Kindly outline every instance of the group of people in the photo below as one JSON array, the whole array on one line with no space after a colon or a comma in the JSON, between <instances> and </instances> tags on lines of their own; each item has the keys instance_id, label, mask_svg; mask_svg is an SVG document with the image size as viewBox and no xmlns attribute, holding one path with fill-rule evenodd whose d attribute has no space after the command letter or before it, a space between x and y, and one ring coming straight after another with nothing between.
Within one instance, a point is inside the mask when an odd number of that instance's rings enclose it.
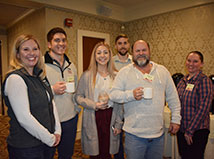
<instances>
[{"instance_id":1,"label":"group of people","mask_svg":"<svg viewBox=\"0 0 214 159\"><path fill-rule=\"evenodd\" d=\"M150 60L151 53L149 43L143 40L137 40L132 47L132 57L129 53L130 45L128 37L124 34L119 35L115 40L115 48L117 53L114 57L109 45L103 42L97 43L92 51L90 64L87 70L83 73L78 81L76 68L65 53L67 48L67 37L66 32L61 28L57 27L50 30L47 35L48 47L49 49L43 57L38 42L32 35L22 35L17 38L14 44L11 56L10 65L10 70L6 75L2 88L3 97L8 108L8 115L10 118L10 133L7 139L9 156L10 159L52 159L57 148L59 159L68 159L72 158L77 129L78 115L81 109L77 105L83 106L81 140L82 150L84 154L89 155L91 159L111 159L113 154L115 159L124 159L124 149L126 154L126 159L162 159L163 155L164 135L163 113L166 102L171 110L171 120L169 132L173 134L177 134L179 151L182 159L192 158L197 159L202 159L203 157L209 133L209 111L213 95L213 89L211 80L200 71L203 65L203 55L198 51L193 51L188 54L186 58L186 66L188 74L181 79L176 89L175 85L168 70L163 66L156 63ZM67 91L67 83L73 83L75 91L71 92ZM150 97L146 98L146 88L150 88ZM125 134L125 148L123 145L123 131Z\"/></svg>"}]
</instances>

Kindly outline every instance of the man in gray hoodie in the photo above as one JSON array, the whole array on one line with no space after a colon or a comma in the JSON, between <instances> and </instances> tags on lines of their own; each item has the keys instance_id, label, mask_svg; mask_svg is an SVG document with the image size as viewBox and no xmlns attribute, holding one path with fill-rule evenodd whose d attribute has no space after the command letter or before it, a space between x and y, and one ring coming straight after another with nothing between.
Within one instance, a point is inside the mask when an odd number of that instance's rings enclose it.
<instances>
[{"instance_id":1,"label":"man in gray hoodie","mask_svg":"<svg viewBox=\"0 0 214 159\"><path fill-rule=\"evenodd\" d=\"M139 40L134 43L133 48L133 61L134 63L123 68L119 71L115 79L110 95L110 99L116 102L120 103L124 103L124 118L125 120L123 128L125 132L125 151L128 159L141 159L145 158L158 159L162 159L163 154L164 140L163 113L166 100L172 113L171 123L170 124L169 130L173 135L179 130L181 117L180 114L180 104L177 92L169 71L163 66L150 61L150 48L148 43L142 40ZM147 89L151 92L146 92Z\"/></svg>"}]
</instances>

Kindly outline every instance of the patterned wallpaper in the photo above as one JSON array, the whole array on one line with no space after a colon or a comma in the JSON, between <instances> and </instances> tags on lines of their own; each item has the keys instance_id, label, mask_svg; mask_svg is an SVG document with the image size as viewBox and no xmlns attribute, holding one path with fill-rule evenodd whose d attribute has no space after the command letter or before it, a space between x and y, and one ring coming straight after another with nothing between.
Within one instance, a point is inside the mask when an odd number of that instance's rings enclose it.
<instances>
[{"instance_id":1,"label":"patterned wallpaper","mask_svg":"<svg viewBox=\"0 0 214 159\"><path fill-rule=\"evenodd\" d=\"M50 8L43 8L34 12L23 19L8 29L8 47L10 52L14 41L16 37L22 34L31 34L35 36L39 40L41 49L44 54L47 49L46 35L50 29L57 26L64 28L68 36L68 47L67 54L77 67L77 30L79 29L99 32L106 33L110 34L110 42L113 50L114 48L114 39L117 35L121 33L120 31L121 23L117 21L95 16L68 11ZM70 28L64 26L64 18L73 18L73 26Z\"/></svg>"},{"instance_id":2,"label":"patterned wallpaper","mask_svg":"<svg viewBox=\"0 0 214 159\"><path fill-rule=\"evenodd\" d=\"M178 72L185 73L185 59L188 52L195 50L201 51L204 55L205 60L204 63L203 72L208 75L214 74L214 15L214 3L210 3L212 4L192 8L176 11L154 16L125 23L126 32L130 38L131 43L139 39L143 39L149 42L151 47L151 55L152 60L161 64L167 67L172 74Z\"/></svg>"},{"instance_id":3,"label":"patterned wallpaper","mask_svg":"<svg viewBox=\"0 0 214 159\"><path fill-rule=\"evenodd\" d=\"M131 43L139 39L143 39L149 42L151 46L151 52L152 60L166 66L172 74L179 72L185 73L185 66L184 64L187 53L193 50L199 50L204 54L205 60L205 64L203 70L207 75L214 74L214 52L213 54L214 46L214 3L210 4L186 9L167 13L124 23L100 17L75 12L49 8L43 8L26 17L8 30L8 44L9 52L13 41L16 36L22 33L29 33L34 35L40 41L41 49L43 53L47 50L46 33L52 28L58 26L64 28L68 35L68 55L77 67L77 29L101 32L110 34L110 43L113 50L114 50L114 42L115 38L121 31L121 25L125 26L125 32L129 37ZM70 28L64 27L64 18L73 18L73 27Z\"/></svg>"},{"instance_id":4,"label":"patterned wallpaper","mask_svg":"<svg viewBox=\"0 0 214 159\"><path fill-rule=\"evenodd\" d=\"M84 30L93 31L110 34L110 43L112 47L113 50L114 46L114 39L120 32L121 23L117 21L109 20L107 20L107 19L89 15L77 13L48 8L46 8L46 33L52 28L56 26L63 27L64 27L65 30L68 36L68 46L69 44L68 51L68 57L69 55L76 66L77 66L77 30L79 29ZM65 27L64 26L63 22L65 18L72 18L73 22L73 26L71 28Z\"/></svg>"}]
</instances>

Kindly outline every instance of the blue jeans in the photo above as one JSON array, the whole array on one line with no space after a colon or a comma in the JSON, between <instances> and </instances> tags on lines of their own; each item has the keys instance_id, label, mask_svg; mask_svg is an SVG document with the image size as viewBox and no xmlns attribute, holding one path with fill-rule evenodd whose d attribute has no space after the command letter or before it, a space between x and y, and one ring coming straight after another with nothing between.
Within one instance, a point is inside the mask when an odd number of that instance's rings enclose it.
<instances>
[{"instance_id":1,"label":"blue jeans","mask_svg":"<svg viewBox=\"0 0 214 159\"><path fill-rule=\"evenodd\" d=\"M53 159L55 151L55 148L47 146L47 145L44 144L39 146L28 148L16 148L9 145L8 146L9 159Z\"/></svg>"},{"instance_id":2,"label":"blue jeans","mask_svg":"<svg viewBox=\"0 0 214 159\"><path fill-rule=\"evenodd\" d=\"M128 159L162 159L163 157L164 138L164 135L161 136L157 138L141 138L126 132L125 135L125 150L127 158Z\"/></svg>"},{"instance_id":3,"label":"blue jeans","mask_svg":"<svg viewBox=\"0 0 214 159\"><path fill-rule=\"evenodd\" d=\"M122 129L122 132L120 134L120 139L119 152L118 153L114 155L114 159L124 159L124 154L123 141L123 135L124 133Z\"/></svg>"},{"instance_id":4,"label":"blue jeans","mask_svg":"<svg viewBox=\"0 0 214 159\"><path fill-rule=\"evenodd\" d=\"M61 139L60 143L57 148L58 148L58 153L59 159L71 159L71 158L73 154L75 141L77 128L78 114L75 117L67 121L63 122L61 122L62 132Z\"/></svg>"}]
</instances>

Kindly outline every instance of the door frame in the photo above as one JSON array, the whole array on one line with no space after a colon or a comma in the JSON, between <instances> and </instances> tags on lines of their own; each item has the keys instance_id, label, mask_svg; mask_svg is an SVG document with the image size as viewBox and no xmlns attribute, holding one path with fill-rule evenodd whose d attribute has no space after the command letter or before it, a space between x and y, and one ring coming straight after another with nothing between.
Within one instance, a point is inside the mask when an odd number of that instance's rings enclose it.
<instances>
[{"instance_id":1,"label":"door frame","mask_svg":"<svg viewBox=\"0 0 214 159\"><path fill-rule=\"evenodd\" d=\"M84 36L88 37L99 38L105 39L105 42L108 44L110 44L110 34L98 32L90 31L86 30L82 30L78 29L77 32L77 53L78 61L77 59L78 67L78 78L80 78L80 77L83 72L83 38Z\"/></svg>"},{"instance_id":2,"label":"door frame","mask_svg":"<svg viewBox=\"0 0 214 159\"><path fill-rule=\"evenodd\" d=\"M97 32L85 30L82 30L78 29L77 32L77 56L78 60L77 58L78 72L78 78L80 78L80 77L83 72L83 38L84 36L88 37L99 38L105 39L105 42L108 44L110 44L110 35L106 33ZM79 115L79 118L77 128L76 140L81 139L82 116L82 110Z\"/></svg>"}]
</instances>

